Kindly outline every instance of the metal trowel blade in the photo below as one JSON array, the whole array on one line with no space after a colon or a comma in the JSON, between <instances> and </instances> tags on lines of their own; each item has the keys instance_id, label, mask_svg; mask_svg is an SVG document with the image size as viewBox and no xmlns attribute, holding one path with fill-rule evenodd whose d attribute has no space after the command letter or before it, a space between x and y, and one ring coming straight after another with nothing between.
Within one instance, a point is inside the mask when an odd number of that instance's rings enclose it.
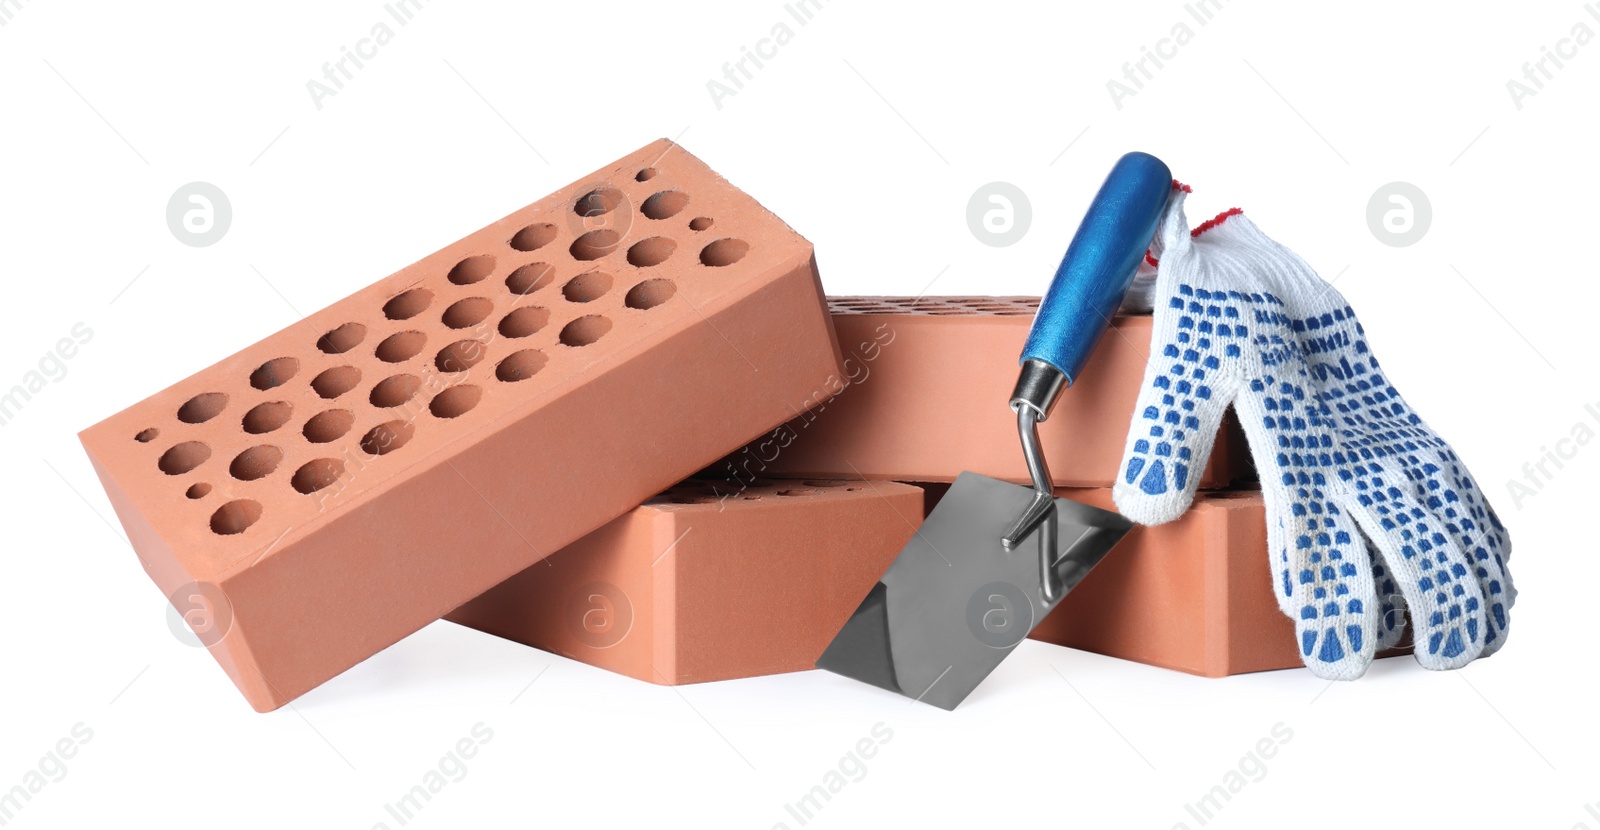
<instances>
[{"instance_id":1,"label":"metal trowel blade","mask_svg":"<svg viewBox=\"0 0 1600 830\"><path fill-rule=\"evenodd\" d=\"M961 703L1130 529L1133 523L1119 514L1061 498L1055 499L1057 542L1048 566L1042 562L1039 544L1043 523L1009 550L999 541L1013 520L1034 500L1033 489L968 472L961 475L821 656L816 666L950 711Z\"/></svg>"}]
</instances>

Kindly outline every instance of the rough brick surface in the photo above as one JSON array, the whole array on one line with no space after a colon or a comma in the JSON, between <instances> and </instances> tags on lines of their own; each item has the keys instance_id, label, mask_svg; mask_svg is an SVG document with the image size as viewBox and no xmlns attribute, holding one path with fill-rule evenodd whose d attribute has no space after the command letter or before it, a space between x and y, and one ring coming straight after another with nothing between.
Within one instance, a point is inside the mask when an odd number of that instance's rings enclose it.
<instances>
[{"instance_id":1,"label":"rough brick surface","mask_svg":"<svg viewBox=\"0 0 1600 830\"><path fill-rule=\"evenodd\" d=\"M654 143L82 432L81 439L149 574L168 595L190 581L219 585L232 624L210 650L256 709L269 710L289 701L600 526L802 410L838 379L840 361L808 242L682 149L664 141Z\"/></svg>"},{"instance_id":2,"label":"rough brick surface","mask_svg":"<svg viewBox=\"0 0 1600 830\"><path fill-rule=\"evenodd\" d=\"M908 541L922 517L922 492L916 487L888 482L812 481L759 482L746 488L727 482L688 482L667 492L508 580L450 615L452 621L654 683L670 685L756 676L809 669L866 593Z\"/></svg>"},{"instance_id":3,"label":"rough brick surface","mask_svg":"<svg viewBox=\"0 0 1600 830\"><path fill-rule=\"evenodd\" d=\"M1012 415L1007 410L1020 354L1038 304L1037 297L837 297L829 300L845 359L846 383L839 394L764 440L743 449L709 470L722 475L833 476L930 482L951 481L965 470L1016 482L1028 480ZM1116 475L1148 355L1151 317L1118 316L1099 344L1080 380L1064 393L1050 418L1041 426L1041 437L1054 482L1059 486L1110 486ZM1222 488L1237 479L1253 477L1245 441L1230 413L1200 482L1202 488Z\"/></svg>"}]
</instances>

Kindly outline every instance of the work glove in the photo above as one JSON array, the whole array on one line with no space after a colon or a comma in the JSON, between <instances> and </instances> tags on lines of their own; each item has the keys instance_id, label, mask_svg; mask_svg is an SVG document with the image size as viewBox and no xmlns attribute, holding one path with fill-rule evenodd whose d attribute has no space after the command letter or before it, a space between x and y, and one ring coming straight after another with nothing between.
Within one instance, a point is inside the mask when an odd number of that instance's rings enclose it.
<instances>
[{"instance_id":1,"label":"work glove","mask_svg":"<svg viewBox=\"0 0 1600 830\"><path fill-rule=\"evenodd\" d=\"M1190 230L1184 212L1185 188L1175 187L1158 234L1151 351L1113 496L1120 511L1135 522L1154 525L1177 518L1190 506L1227 406L1232 403L1245 430L1263 489L1275 591L1280 608L1295 621L1303 661L1318 677L1353 680L1365 672L1375 653L1400 641L1409 607L1416 660L1429 669L1454 669L1503 646L1515 593L1506 567L1510 538L1460 458L1407 405L1378 365L1352 308L1299 257L1266 236L1236 208Z\"/></svg>"}]
</instances>

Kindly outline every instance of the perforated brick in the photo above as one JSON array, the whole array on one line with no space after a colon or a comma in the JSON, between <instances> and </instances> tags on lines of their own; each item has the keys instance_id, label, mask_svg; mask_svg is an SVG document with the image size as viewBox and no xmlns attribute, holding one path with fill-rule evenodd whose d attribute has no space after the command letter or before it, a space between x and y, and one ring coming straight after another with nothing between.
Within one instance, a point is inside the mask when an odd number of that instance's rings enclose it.
<instances>
[{"instance_id":1,"label":"perforated brick","mask_svg":"<svg viewBox=\"0 0 1600 830\"><path fill-rule=\"evenodd\" d=\"M845 357L846 375L836 396L707 471L730 476L831 476L918 481L952 481L965 470L1016 482L1028 481L1013 417L1007 407L1017 375L1018 360L1039 301L1031 297L835 297L828 300ZM1063 393L1051 417L1041 426L1041 437L1054 483L1060 486L1110 486L1116 475L1148 355L1151 317L1118 315L1101 340L1079 380ZM1236 480L1254 478L1246 445L1231 412L1225 419L1216 448L1201 478L1201 488L1221 488Z\"/></svg>"},{"instance_id":2,"label":"perforated brick","mask_svg":"<svg viewBox=\"0 0 1600 830\"><path fill-rule=\"evenodd\" d=\"M210 650L257 710L275 708L363 660L801 411L835 380L841 365L808 242L678 146L660 140L82 432L81 439L147 571L167 595L189 582L216 584L232 622Z\"/></svg>"},{"instance_id":3,"label":"perforated brick","mask_svg":"<svg viewBox=\"0 0 1600 830\"><path fill-rule=\"evenodd\" d=\"M760 482L738 489L725 482L691 481L672 489L500 585L447 617L453 621L652 683L671 685L808 670L921 523L923 493L916 487L889 482L809 481Z\"/></svg>"}]
</instances>

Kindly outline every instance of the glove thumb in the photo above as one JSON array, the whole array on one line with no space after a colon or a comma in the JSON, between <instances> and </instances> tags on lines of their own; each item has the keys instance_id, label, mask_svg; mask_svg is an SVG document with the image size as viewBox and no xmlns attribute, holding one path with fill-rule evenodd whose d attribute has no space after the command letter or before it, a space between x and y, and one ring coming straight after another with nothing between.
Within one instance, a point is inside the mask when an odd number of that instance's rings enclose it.
<instances>
[{"instance_id":1,"label":"glove thumb","mask_svg":"<svg viewBox=\"0 0 1600 830\"><path fill-rule=\"evenodd\" d=\"M1162 253L1157 274L1150 356L1132 419L1113 496L1119 511L1134 521L1150 526L1178 518L1191 504L1226 410L1237 392L1236 372L1225 371L1223 360L1235 360L1238 352L1226 353L1218 329L1227 323L1216 306L1207 302L1210 292L1191 284L1198 268L1183 206L1187 192L1176 184L1158 233Z\"/></svg>"}]
</instances>

